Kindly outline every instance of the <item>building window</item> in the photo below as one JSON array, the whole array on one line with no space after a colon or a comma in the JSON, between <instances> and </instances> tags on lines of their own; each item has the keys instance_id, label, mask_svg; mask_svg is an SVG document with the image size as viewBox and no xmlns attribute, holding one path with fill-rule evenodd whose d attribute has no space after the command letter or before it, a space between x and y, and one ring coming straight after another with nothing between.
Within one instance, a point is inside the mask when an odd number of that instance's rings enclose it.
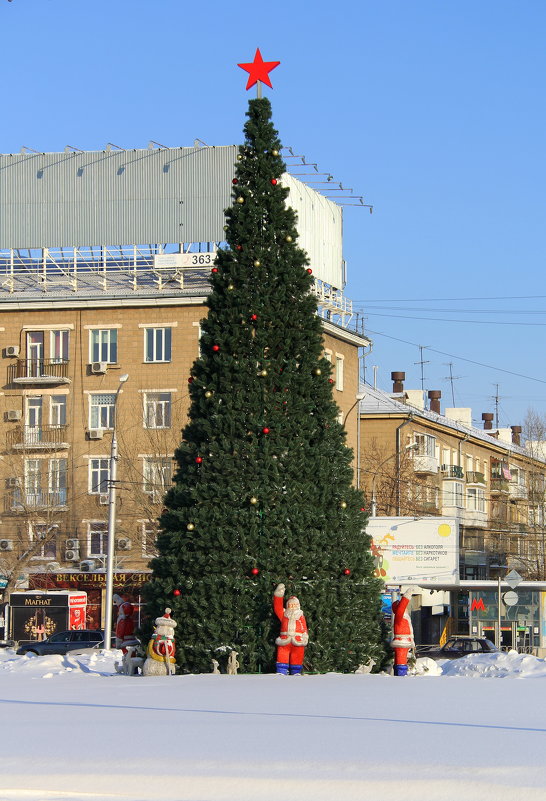
<instances>
[{"instance_id":1,"label":"building window","mask_svg":"<svg viewBox=\"0 0 546 801\"><path fill-rule=\"evenodd\" d=\"M94 393L90 395L90 420L89 425L90 429L113 429L114 425L115 409L115 393Z\"/></svg>"},{"instance_id":2,"label":"building window","mask_svg":"<svg viewBox=\"0 0 546 801\"><path fill-rule=\"evenodd\" d=\"M66 458L55 458L49 460L48 483L49 503L54 506L64 506L67 502L67 467L68 463Z\"/></svg>"},{"instance_id":3,"label":"building window","mask_svg":"<svg viewBox=\"0 0 546 801\"><path fill-rule=\"evenodd\" d=\"M146 428L153 429L165 429L171 427L171 392L158 393L146 393L144 399L144 424Z\"/></svg>"},{"instance_id":4,"label":"building window","mask_svg":"<svg viewBox=\"0 0 546 801\"><path fill-rule=\"evenodd\" d=\"M416 450L416 455L434 457L436 456L436 438L433 436L425 434L415 434L415 444L418 446Z\"/></svg>"},{"instance_id":5,"label":"building window","mask_svg":"<svg viewBox=\"0 0 546 801\"><path fill-rule=\"evenodd\" d=\"M344 357L336 353L335 364L335 380L336 390L342 391L344 387Z\"/></svg>"},{"instance_id":6,"label":"building window","mask_svg":"<svg viewBox=\"0 0 546 801\"><path fill-rule=\"evenodd\" d=\"M108 524L101 522L89 523L89 545L88 554L90 557L97 556L104 556L107 552Z\"/></svg>"},{"instance_id":7,"label":"building window","mask_svg":"<svg viewBox=\"0 0 546 801\"><path fill-rule=\"evenodd\" d=\"M90 362L104 362L109 364L113 364L117 363L117 329L91 329L90 334Z\"/></svg>"},{"instance_id":8,"label":"building window","mask_svg":"<svg viewBox=\"0 0 546 801\"><path fill-rule=\"evenodd\" d=\"M66 408L67 410L67 397L64 395L52 395L50 402L50 425L60 427L66 425L67 415Z\"/></svg>"},{"instance_id":9,"label":"building window","mask_svg":"<svg viewBox=\"0 0 546 801\"><path fill-rule=\"evenodd\" d=\"M478 488L467 488L467 510L473 511L484 512L486 511L485 500L485 493L484 489Z\"/></svg>"},{"instance_id":10,"label":"building window","mask_svg":"<svg viewBox=\"0 0 546 801\"><path fill-rule=\"evenodd\" d=\"M27 507L34 508L42 505L43 501L42 496L42 460L38 459L26 459L24 467L25 469L25 503Z\"/></svg>"},{"instance_id":11,"label":"building window","mask_svg":"<svg viewBox=\"0 0 546 801\"><path fill-rule=\"evenodd\" d=\"M154 556L156 552L157 524L153 521L147 520L141 522L141 530L142 552L142 556Z\"/></svg>"},{"instance_id":12,"label":"building window","mask_svg":"<svg viewBox=\"0 0 546 801\"><path fill-rule=\"evenodd\" d=\"M69 330L54 330L50 332L50 357L53 362L58 363L68 362L69 358Z\"/></svg>"},{"instance_id":13,"label":"building window","mask_svg":"<svg viewBox=\"0 0 546 801\"><path fill-rule=\"evenodd\" d=\"M172 330L169 326L164 328L144 328L144 340L145 362L171 362L171 350Z\"/></svg>"},{"instance_id":14,"label":"building window","mask_svg":"<svg viewBox=\"0 0 546 801\"><path fill-rule=\"evenodd\" d=\"M172 459L168 458L156 458L144 457L143 469L144 481L143 488L144 492L152 496L153 502L160 502L171 483L172 469Z\"/></svg>"},{"instance_id":15,"label":"building window","mask_svg":"<svg viewBox=\"0 0 546 801\"><path fill-rule=\"evenodd\" d=\"M453 481L443 481L443 506L451 507L464 508L464 486L462 483Z\"/></svg>"},{"instance_id":16,"label":"building window","mask_svg":"<svg viewBox=\"0 0 546 801\"><path fill-rule=\"evenodd\" d=\"M56 537L59 529L58 525L51 525L40 523L30 525L30 540L34 543L38 540L42 542L38 550L34 549L33 558L40 558L52 560L57 559L57 546Z\"/></svg>"},{"instance_id":17,"label":"building window","mask_svg":"<svg viewBox=\"0 0 546 801\"><path fill-rule=\"evenodd\" d=\"M107 493L109 488L110 470L110 460L107 458L95 458L90 460L89 467L89 492L92 494Z\"/></svg>"}]
</instances>

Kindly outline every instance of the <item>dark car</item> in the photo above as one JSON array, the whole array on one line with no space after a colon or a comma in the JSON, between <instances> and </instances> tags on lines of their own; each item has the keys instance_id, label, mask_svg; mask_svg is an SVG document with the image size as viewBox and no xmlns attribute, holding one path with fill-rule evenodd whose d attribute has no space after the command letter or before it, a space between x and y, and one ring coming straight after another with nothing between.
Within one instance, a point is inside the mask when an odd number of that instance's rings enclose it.
<instances>
[{"instance_id":1,"label":"dark car","mask_svg":"<svg viewBox=\"0 0 546 801\"><path fill-rule=\"evenodd\" d=\"M500 651L490 640L484 637L477 637L471 636L458 635L449 637L443 646L417 646L416 653L417 657L429 657L433 659L447 659L451 660L456 659L472 654L479 654L496 653Z\"/></svg>"},{"instance_id":2,"label":"dark car","mask_svg":"<svg viewBox=\"0 0 546 801\"><path fill-rule=\"evenodd\" d=\"M99 648L103 646L104 640L104 635L102 631L98 630L73 630L69 631L58 632L41 641L28 642L21 644L16 653L19 655L30 653L37 655L58 654L65 654L70 651L92 648Z\"/></svg>"}]
</instances>

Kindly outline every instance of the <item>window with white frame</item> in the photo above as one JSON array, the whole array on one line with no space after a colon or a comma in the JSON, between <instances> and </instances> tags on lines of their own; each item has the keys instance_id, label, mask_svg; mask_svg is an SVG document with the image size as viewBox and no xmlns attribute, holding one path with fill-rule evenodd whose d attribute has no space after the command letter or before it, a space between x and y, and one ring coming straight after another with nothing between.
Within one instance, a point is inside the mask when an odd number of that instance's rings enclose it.
<instances>
[{"instance_id":1,"label":"window with white frame","mask_svg":"<svg viewBox=\"0 0 546 801\"><path fill-rule=\"evenodd\" d=\"M172 458L145 457L143 461L143 473L144 479L143 488L144 492L152 496L153 502L160 502L171 483L172 471Z\"/></svg>"},{"instance_id":2,"label":"window with white frame","mask_svg":"<svg viewBox=\"0 0 546 801\"><path fill-rule=\"evenodd\" d=\"M110 460L107 458L94 458L89 460L89 494L96 494L105 493L109 491L110 470Z\"/></svg>"},{"instance_id":3,"label":"window with white frame","mask_svg":"<svg viewBox=\"0 0 546 801\"><path fill-rule=\"evenodd\" d=\"M55 458L49 460L48 471L48 483L49 503L55 506L64 506L67 502L67 478L68 460L65 458Z\"/></svg>"},{"instance_id":4,"label":"window with white frame","mask_svg":"<svg viewBox=\"0 0 546 801\"><path fill-rule=\"evenodd\" d=\"M118 349L117 334L117 329L113 328L107 328L103 329L90 329L90 362L104 362L109 364L113 364L117 363L117 353Z\"/></svg>"},{"instance_id":5,"label":"window with white frame","mask_svg":"<svg viewBox=\"0 0 546 801\"><path fill-rule=\"evenodd\" d=\"M108 524L103 522L89 522L88 541L88 554L90 557L97 556L104 556L107 552Z\"/></svg>"},{"instance_id":6,"label":"window with white frame","mask_svg":"<svg viewBox=\"0 0 546 801\"><path fill-rule=\"evenodd\" d=\"M58 427L65 426L67 418L67 395L52 395L50 402L50 425Z\"/></svg>"},{"instance_id":7,"label":"window with white frame","mask_svg":"<svg viewBox=\"0 0 546 801\"><path fill-rule=\"evenodd\" d=\"M468 487L467 492L467 510L471 511L486 512L485 490L481 488Z\"/></svg>"},{"instance_id":8,"label":"window with white frame","mask_svg":"<svg viewBox=\"0 0 546 801\"><path fill-rule=\"evenodd\" d=\"M152 392L144 394L144 424L146 428L153 429L165 429L171 427L171 419L172 397L170 392Z\"/></svg>"},{"instance_id":9,"label":"window with white frame","mask_svg":"<svg viewBox=\"0 0 546 801\"><path fill-rule=\"evenodd\" d=\"M543 527L546 517L544 511L544 505L537 505L529 508L528 517L529 525L533 527Z\"/></svg>"},{"instance_id":10,"label":"window with white frame","mask_svg":"<svg viewBox=\"0 0 546 801\"><path fill-rule=\"evenodd\" d=\"M42 543L37 551L35 547L33 558L40 558L53 560L57 558L57 536L59 529L58 524L50 525L43 523L30 524L30 538L33 543L39 541Z\"/></svg>"},{"instance_id":11,"label":"window with white frame","mask_svg":"<svg viewBox=\"0 0 546 801\"><path fill-rule=\"evenodd\" d=\"M144 328L144 358L145 362L171 362L171 357L172 329L169 327Z\"/></svg>"},{"instance_id":12,"label":"window with white frame","mask_svg":"<svg viewBox=\"0 0 546 801\"><path fill-rule=\"evenodd\" d=\"M90 429L113 429L115 418L115 393L91 393L89 396L90 409L89 426Z\"/></svg>"},{"instance_id":13,"label":"window with white frame","mask_svg":"<svg viewBox=\"0 0 546 801\"><path fill-rule=\"evenodd\" d=\"M344 387L344 358L341 354L336 354L335 361L335 382L336 390L342 391Z\"/></svg>"},{"instance_id":14,"label":"window with white frame","mask_svg":"<svg viewBox=\"0 0 546 801\"><path fill-rule=\"evenodd\" d=\"M141 531L142 553L143 556L151 556L155 555L157 551L156 546L156 540L158 532L157 525L154 521L149 520L141 521Z\"/></svg>"},{"instance_id":15,"label":"window with white frame","mask_svg":"<svg viewBox=\"0 0 546 801\"><path fill-rule=\"evenodd\" d=\"M464 508L464 486L461 482L451 481L443 481L443 506L451 507Z\"/></svg>"},{"instance_id":16,"label":"window with white frame","mask_svg":"<svg viewBox=\"0 0 546 801\"><path fill-rule=\"evenodd\" d=\"M25 506L32 507L41 506L43 502L42 493L42 460L38 459L25 459L25 463L24 467L25 473Z\"/></svg>"},{"instance_id":17,"label":"window with white frame","mask_svg":"<svg viewBox=\"0 0 546 801\"><path fill-rule=\"evenodd\" d=\"M419 456L423 456L436 457L436 437L426 434L419 434L417 433L414 435L415 439L415 444L417 444L416 454Z\"/></svg>"},{"instance_id":18,"label":"window with white frame","mask_svg":"<svg viewBox=\"0 0 546 801\"><path fill-rule=\"evenodd\" d=\"M50 357L53 362L58 363L68 362L69 358L69 330L52 330L50 333Z\"/></svg>"}]
</instances>

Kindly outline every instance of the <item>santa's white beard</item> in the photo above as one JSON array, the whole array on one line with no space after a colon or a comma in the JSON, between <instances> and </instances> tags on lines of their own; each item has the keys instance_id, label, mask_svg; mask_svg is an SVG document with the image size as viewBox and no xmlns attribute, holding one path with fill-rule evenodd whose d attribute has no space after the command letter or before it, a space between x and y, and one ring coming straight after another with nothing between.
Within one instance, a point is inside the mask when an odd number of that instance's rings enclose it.
<instances>
[{"instance_id":1,"label":"santa's white beard","mask_svg":"<svg viewBox=\"0 0 546 801\"><path fill-rule=\"evenodd\" d=\"M285 616L290 620L298 620L303 614L301 608L296 608L290 609L286 608L284 611Z\"/></svg>"}]
</instances>

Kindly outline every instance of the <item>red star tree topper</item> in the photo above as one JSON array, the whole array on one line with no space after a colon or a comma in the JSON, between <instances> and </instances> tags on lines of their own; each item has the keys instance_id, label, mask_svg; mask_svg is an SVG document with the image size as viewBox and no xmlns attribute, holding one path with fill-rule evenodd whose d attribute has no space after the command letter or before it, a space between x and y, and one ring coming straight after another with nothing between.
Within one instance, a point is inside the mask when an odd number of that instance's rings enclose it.
<instances>
[{"instance_id":1,"label":"red star tree topper","mask_svg":"<svg viewBox=\"0 0 546 801\"><path fill-rule=\"evenodd\" d=\"M278 61L264 62L259 48L257 47L253 63L240 63L237 65L250 74L247 82L246 89L248 90L258 82L261 82L272 88L272 85L268 74L281 63Z\"/></svg>"}]
</instances>

